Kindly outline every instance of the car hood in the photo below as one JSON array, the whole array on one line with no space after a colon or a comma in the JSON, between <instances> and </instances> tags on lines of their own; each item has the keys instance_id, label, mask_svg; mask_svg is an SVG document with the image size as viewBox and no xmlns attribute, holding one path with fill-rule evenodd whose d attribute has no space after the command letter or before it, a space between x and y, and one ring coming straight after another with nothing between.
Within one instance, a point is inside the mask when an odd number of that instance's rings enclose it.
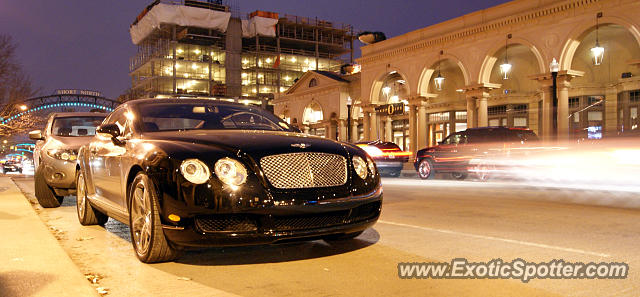
<instances>
[{"instance_id":1,"label":"car hood","mask_svg":"<svg viewBox=\"0 0 640 297\"><path fill-rule=\"evenodd\" d=\"M322 138L298 133L254 130L192 130L188 131L149 132L145 133L144 138L152 140L189 143L198 144L191 149L198 151L207 150L201 145L208 146L213 146L217 148L224 149L235 153L239 151L251 155L257 159L267 155L297 152L320 152L336 154L347 155L346 149L339 142Z\"/></svg>"},{"instance_id":2,"label":"car hood","mask_svg":"<svg viewBox=\"0 0 640 297\"><path fill-rule=\"evenodd\" d=\"M48 142L47 147L49 149L58 149L63 148L77 150L82 146L89 143L93 137L93 136L69 137L52 136Z\"/></svg>"}]
</instances>

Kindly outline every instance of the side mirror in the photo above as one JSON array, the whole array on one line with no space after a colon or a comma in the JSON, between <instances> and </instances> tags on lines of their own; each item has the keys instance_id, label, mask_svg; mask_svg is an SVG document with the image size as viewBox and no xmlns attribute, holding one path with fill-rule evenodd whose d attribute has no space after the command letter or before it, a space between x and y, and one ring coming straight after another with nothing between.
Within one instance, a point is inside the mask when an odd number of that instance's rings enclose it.
<instances>
[{"instance_id":1,"label":"side mirror","mask_svg":"<svg viewBox=\"0 0 640 297\"><path fill-rule=\"evenodd\" d=\"M105 125L101 125L96 129L96 133L100 134L101 136L114 139L115 138L119 137L121 133L119 128L117 124L103 124Z\"/></svg>"},{"instance_id":2,"label":"side mirror","mask_svg":"<svg viewBox=\"0 0 640 297\"><path fill-rule=\"evenodd\" d=\"M42 134L41 130L35 130L28 133L29 138L33 140L44 140L44 138Z\"/></svg>"}]
</instances>

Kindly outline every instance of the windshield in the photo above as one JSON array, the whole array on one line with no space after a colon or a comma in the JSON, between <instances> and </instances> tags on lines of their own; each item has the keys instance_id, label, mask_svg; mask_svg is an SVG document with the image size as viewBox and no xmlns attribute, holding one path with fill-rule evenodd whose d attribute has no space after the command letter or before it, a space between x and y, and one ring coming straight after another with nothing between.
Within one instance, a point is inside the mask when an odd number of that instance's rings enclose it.
<instances>
[{"instance_id":1,"label":"windshield","mask_svg":"<svg viewBox=\"0 0 640 297\"><path fill-rule=\"evenodd\" d=\"M289 131L293 131L289 125L272 114L257 108L246 106L240 106L220 104L215 102L190 102L188 103L153 103L143 104L139 106L139 111L143 122L142 127L143 131L147 132L164 131L187 130L220 130L225 129L248 130Z\"/></svg>"},{"instance_id":2,"label":"windshield","mask_svg":"<svg viewBox=\"0 0 640 297\"><path fill-rule=\"evenodd\" d=\"M91 136L95 135L96 127L101 124L104 119L104 116L87 116L85 117L66 117L58 118L54 119L52 127L52 135L58 136L69 137L78 137Z\"/></svg>"}]
</instances>

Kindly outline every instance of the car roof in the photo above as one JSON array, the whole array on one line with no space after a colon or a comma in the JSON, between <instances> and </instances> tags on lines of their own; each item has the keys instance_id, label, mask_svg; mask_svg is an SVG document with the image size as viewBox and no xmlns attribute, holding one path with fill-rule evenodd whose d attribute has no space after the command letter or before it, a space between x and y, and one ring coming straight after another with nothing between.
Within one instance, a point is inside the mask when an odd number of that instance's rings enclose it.
<instances>
[{"instance_id":1,"label":"car roof","mask_svg":"<svg viewBox=\"0 0 640 297\"><path fill-rule=\"evenodd\" d=\"M469 128L463 131L462 131L456 133L474 133L474 134L486 132L499 131L518 131L536 133L532 130L527 128L519 128L499 127L479 127L477 128Z\"/></svg>"},{"instance_id":2,"label":"car roof","mask_svg":"<svg viewBox=\"0 0 640 297\"><path fill-rule=\"evenodd\" d=\"M222 105L239 106L247 106L247 105L240 103L225 101L219 99L199 98L169 98L165 99L151 98L146 98L144 99L138 99L125 102L123 105L138 105L148 103L200 103L204 102L207 103L214 103ZM250 106L253 107L259 107L257 106Z\"/></svg>"},{"instance_id":3,"label":"car roof","mask_svg":"<svg viewBox=\"0 0 640 297\"><path fill-rule=\"evenodd\" d=\"M68 117L96 117L100 116L105 117L109 114L108 113L90 112L57 112L50 115L55 118Z\"/></svg>"}]
</instances>

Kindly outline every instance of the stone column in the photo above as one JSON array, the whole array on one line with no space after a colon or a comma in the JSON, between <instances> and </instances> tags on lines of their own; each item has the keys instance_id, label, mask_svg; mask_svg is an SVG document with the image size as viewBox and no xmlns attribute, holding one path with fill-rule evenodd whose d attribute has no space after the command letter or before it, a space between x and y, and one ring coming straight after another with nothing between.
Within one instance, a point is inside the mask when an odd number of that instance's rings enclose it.
<instances>
[{"instance_id":1,"label":"stone column","mask_svg":"<svg viewBox=\"0 0 640 297\"><path fill-rule=\"evenodd\" d=\"M538 121L541 139L548 141L553 140L554 131L553 130L553 115L554 111L552 90L553 78L550 72L529 76L529 78L537 81L540 86L542 105L542 118ZM558 103L557 109L558 135L558 139L567 139L569 135L569 119L568 96L569 83L572 78L578 76L583 76L584 72L572 70L563 70L558 73L557 79L558 95L557 93Z\"/></svg>"},{"instance_id":2,"label":"stone column","mask_svg":"<svg viewBox=\"0 0 640 297\"><path fill-rule=\"evenodd\" d=\"M467 128L475 128L477 122L476 117L476 102L475 98L469 97L467 97Z\"/></svg>"},{"instance_id":3,"label":"stone column","mask_svg":"<svg viewBox=\"0 0 640 297\"><path fill-rule=\"evenodd\" d=\"M363 108L363 139L366 140L370 140L370 134L371 136L370 129L370 113L368 108L364 107Z\"/></svg>"},{"instance_id":4,"label":"stone column","mask_svg":"<svg viewBox=\"0 0 640 297\"><path fill-rule=\"evenodd\" d=\"M478 98L477 97L478 115L478 122L477 126L480 127L487 127L488 125L488 106L487 97L483 96L482 96Z\"/></svg>"},{"instance_id":5,"label":"stone column","mask_svg":"<svg viewBox=\"0 0 640 297\"><path fill-rule=\"evenodd\" d=\"M490 96L489 92L493 89L500 88L500 84L483 83L481 84L466 86L465 93L467 100L467 119L468 127L484 127L488 126L488 99ZM471 110L471 118L469 115Z\"/></svg>"},{"instance_id":6,"label":"stone column","mask_svg":"<svg viewBox=\"0 0 640 297\"><path fill-rule=\"evenodd\" d=\"M338 121L338 140L343 141L350 141L346 138L348 138L347 133L347 125L346 120L341 119L339 120Z\"/></svg>"},{"instance_id":7,"label":"stone column","mask_svg":"<svg viewBox=\"0 0 640 297\"><path fill-rule=\"evenodd\" d=\"M393 135L392 118L388 116L385 125L385 140L391 142L393 142Z\"/></svg>"},{"instance_id":8,"label":"stone column","mask_svg":"<svg viewBox=\"0 0 640 297\"><path fill-rule=\"evenodd\" d=\"M568 98L569 100L568 91L570 85L568 81L558 81L558 99L557 110L558 136L557 140L569 140L569 113Z\"/></svg>"},{"instance_id":9,"label":"stone column","mask_svg":"<svg viewBox=\"0 0 640 297\"><path fill-rule=\"evenodd\" d=\"M417 150L417 115L416 105L410 103L409 108L409 147L411 152L413 152L411 159L413 159L409 162L412 162L415 157L415 153Z\"/></svg>"},{"instance_id":10,"label":"stone column","mask_svg":"<svg viewBox=\"0 0 640 297\"><path fill-rule=\"evenodd\" d=\"M604 137L616 136L618 131L618 117L619 119L618 110L618 93L617 88L613 86L609 86L606 90L605 95L605 100L604 105L605 109L604 114Z\"/></svg>"},{"instance_id":11,"label":"stone column","mask_svg":"<svg viewBox=\"0 0 640 297\"><path fill-rule=\"evenodd\" d=\"M335 130L336 128L332 122L334 120L329 120L324 124L325 130L325 138L330 139L335 139Z\"/></svg>"},{"instance_id":12,"label":"stone column","mask_svg":"<svg viewBox=\"0 0 640 297\"><path fill-rule=\"evenodd\" d=\"M553 104L552 89L551 82L547 80L543 81L539 81L540 85L541 85L542 117L539 121L540 132L540 137L545 140L551 140L553 133Z\"/></svg>"},{"instance_id":13,"label":"stone column","mask_svg":"<svg viewBox=\"0 0 640 297\"><path fill-rule=\"evenodd\" d=\"M352 125L351 136L351 142L356 142L359 140L358 131L358 123L357 119L353 119L351 125Z\"/></svg>"},{"instance_id":14,"label":"stone column","mask_svg":"<svg viewBox=\"0 0 640 297\"><path fill-rule=\"evenodd\" d=\"M381 139L381 135L379 135L379 126L378 117L374 109L371 113L370 118L370 135L369 140L376 140Z\"/></svg>"},{"instance_id":15,"label":"stone column","mask_svg":"<svg viewBox=\"0 0 640 297\"><path fill-rule=\"evenodd\" d=\"M417 145L417 149L419 149L423 148L427 146L427 120L426 107L424 101L422 104L418 106L418 121L417 130L418 128L417 135L418 141Z\"/></svg>"}]
</instances>

